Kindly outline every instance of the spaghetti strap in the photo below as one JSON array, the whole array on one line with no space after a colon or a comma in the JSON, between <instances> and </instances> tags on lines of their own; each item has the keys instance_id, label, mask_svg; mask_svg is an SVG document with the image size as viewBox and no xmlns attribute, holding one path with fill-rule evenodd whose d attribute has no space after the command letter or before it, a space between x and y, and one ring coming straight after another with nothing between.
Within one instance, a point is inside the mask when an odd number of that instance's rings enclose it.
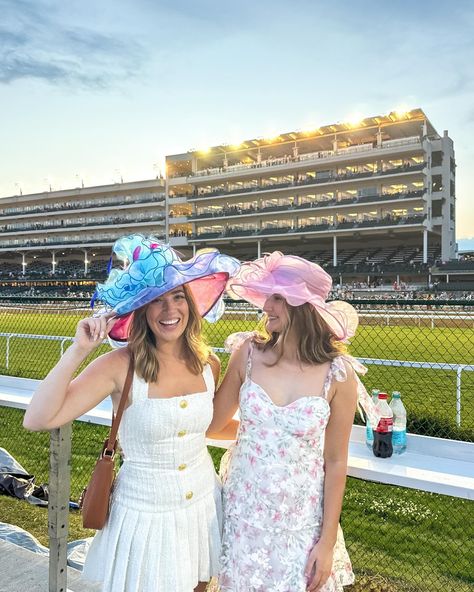
<instances>
[{"instance_id":1,"label":"spaghetti strap","mask_svg":"<svg viewBox=\"0 0 474 592\"><path fill-rule=\"evenodd\" d=\"M247 362L246 367L246 373L245 377L246 381L250 380L251 378L252 365L253 357L254 342L250 341L249 345Z\"/></svg>"},{"instance_id":2,"label":"spaghetti strap","mask_svg":"<svg viewBox=\"0 0 474 592\"><path fill-rule=\"evenodd\" d=\"M322 398L327 399L332 382L334 373L333 370L334 364L334 360L331 360L331 361L327 375L324 384L322 394Z\"/></svg>"}]
</instances>

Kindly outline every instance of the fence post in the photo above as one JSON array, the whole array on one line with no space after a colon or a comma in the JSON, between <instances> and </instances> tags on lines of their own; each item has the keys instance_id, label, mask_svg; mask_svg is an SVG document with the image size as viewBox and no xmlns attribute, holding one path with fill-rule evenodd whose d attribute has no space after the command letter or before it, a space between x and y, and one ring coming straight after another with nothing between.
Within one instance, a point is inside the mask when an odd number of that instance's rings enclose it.
<instances>
[{"instance_id":1,"label":"fence post","mask_svg":"<svg viewBox=\"0 0 474 592\"><path fill-rule=\"evenodd\" d=\"M461 374L464 367L461 365L457 367L456 374L456 423L459 428L461 424Z\"/></svg>"},{"instance_id":2,"label":"fence post","mask_svg":"<svg viewBox=\"0 0 474 592\"><path fill-rule=\"evenodd\" d=\"M7 336L6 349L6 367L7 369L9 368L9 364L10 342L10 336L11 335Z\"/></svg>"},{"instance_id":3,"label":"fence post","mask_svg":"<svg viewBox=\"0 0 474 592\"><path fill-rule=\"evenodd\" d=\"M67 546L69 511L70 479L71 436L72 432L71 423L60 428L52 430L50 434L49 500L48 511L48 522L50 554L49 559L49 592L67 592Z\"/></svg>"}]
</instances>

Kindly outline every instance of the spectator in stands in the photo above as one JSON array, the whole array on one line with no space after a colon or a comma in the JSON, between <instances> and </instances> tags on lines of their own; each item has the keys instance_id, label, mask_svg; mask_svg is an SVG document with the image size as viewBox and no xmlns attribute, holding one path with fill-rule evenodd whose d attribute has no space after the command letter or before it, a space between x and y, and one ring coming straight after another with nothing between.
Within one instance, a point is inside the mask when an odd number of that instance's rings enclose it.
<instances>
[{"instance_id":1,"label":"spectator in stands","mask_svg":"<svg viewBox=\"0 0 474 592\"><path fill-rule=\"evenodd\" d=\"M219 361L202 340L200 316L211 311L223 292L227 280L239 267L238 261L214 251L201 251L188 262L182 262L172 248L155 240L137 235L118 240L113 250L130 265L124 269L114 269L107 282L98 286L98 298L114 309L112 313L82 320L78 324L74 342L37 390L25 415L24 426L33 430L51 429L65 424L91 409L111 393L116 411L128 372L134 367L133 381L120 429L121 444L125 457L115 485L107 524L95 537L85 562L84 577L102 582L102 592L204 591L207 581L217 572L220 543L220 490L205 442L205 432L212 415L212 401L220 367ZM100 345L106 334L128 339L128 345L98 357L74 380L74 374L87 357Z\"/></svg>"},{"instance_id":2,"label":"spectator in stands","mask_svg":"<svg viewBox=\"0 0 474 592\"><path fill-rule=\"evenodd\" d=\"M362 404L373 412L374 406L354 370L365 370L354 359L347 356L342 342L354 334L357 324L357 313L348 303L339 302L326 303L332 282L331 277L318 265L296 256L287 256L275 252L252 263L243 264L240 274L229 281L230 291L266 312L265 334L236 334L227 341L233 351L226 375L216 396L210 431L223 429L240 404L241 422L237 443L230 451L228 467L224 466L224 532L219 582L221 592L250 589L252 582L258 582L258 589L268 591L313 591L322 589L337 592L354 581L339 522L347 467L348 443L358 396ZM372 415L373 426L378 420Z\"/></svg>"}]
</instances>

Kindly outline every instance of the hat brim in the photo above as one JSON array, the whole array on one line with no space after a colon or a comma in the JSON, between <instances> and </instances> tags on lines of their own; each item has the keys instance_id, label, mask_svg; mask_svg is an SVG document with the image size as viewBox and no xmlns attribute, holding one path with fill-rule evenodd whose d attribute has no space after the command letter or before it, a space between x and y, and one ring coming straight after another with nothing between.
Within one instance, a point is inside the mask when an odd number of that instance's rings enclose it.
<instances>
[{"instance_id":1,"label":"hat brim","mask_svg":"<svg viewBox=\"0 0 474 592\"><path fill-rule=\"evenodd\" d=\"M271 295L276 294L281 295L290 306L299 306L306 303L310 303L322 317L335 337L339 340L344 341L355 335L358 324L358 314L354 307L347 302L339 301L326 302L322 298L316 297L308 291L304 283L296 283L292 286L284 285L262 281L249 282L245 285L230 282L228 289L233 297L240 297L258 308L263 309L265 302Z\"/></svg>"},{"instance_id":2,"label":"hat brim","mask_svg":"<svg viewBox=\"0 0 474 592\"><path fill-rule=\"evenodd\" d=\"M175 286L185 285L189 288L193 299L200 316L203 317L212 309L224 292L230 274L226 272L218 272ZM108 336L114 341L119 342L127 342L134 312L140 308L148 304L157 298L170 291L170 289L156 288L150 288L140 297L140 306L134 306L133 310L122 314L117 314L118 318Z\"/></svg>"}]
</instances>

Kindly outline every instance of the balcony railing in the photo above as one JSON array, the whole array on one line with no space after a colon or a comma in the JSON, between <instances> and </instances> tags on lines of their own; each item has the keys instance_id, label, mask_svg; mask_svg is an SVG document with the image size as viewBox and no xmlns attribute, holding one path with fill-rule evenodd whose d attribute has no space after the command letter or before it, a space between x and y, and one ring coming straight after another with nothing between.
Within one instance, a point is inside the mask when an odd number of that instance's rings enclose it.
<instances>
[{"instance_id":1,"label":"balcony railing","mask_svg":"<svg viewBox=\"0 0 474 592\"><path fill-rule=\"evenodd\" d=\"M245 216L256 214L260 215L262 214L276 212L290 212L296 210L301 210L339 206L346 205L362 204L383 201L389 201L401 199L416 198L422 197L425 193L426 189L414 191L400 192L390 194L363 196L339 199L333 198L334 199L316 201L299 204L289 204L270 206L262 208L251 207L242 209L235 206L224 207L216 211L197 214L193 215L188 218L189 221L210 218Z\"/></svg>"},{"instance_id":2,"label":"balcony railing","mask_svg":"<svg viewBox=\"0 0 474 592\"><path fill-rule=\"evenodd\" d=\"M453 272L458 271L470 271L474 270L474 260L454 260L456 261L451 261L444 263L439 264L436 266L436 270L439 271Z\"/></svg>"},{"instance_id":3,"label":"balcony railing","mask_svg":"<svg viewBox=\"0 0 474 592\"><path fill-rule=\"evenodd\" d=\"M46 224L36 223L11 225L10 229L7 224L7 226L0 227L0 233L11 233L19 231L47 231L60 228L64 229L88 227L93 226L107 226L112 225L135 224L157 221L163 221L166 217L162 214L157 216L137 217L112 217L106 220L103 219L99 220L90 219L86 220L72 221L68 223L61 223L61 221Z\"/></svg>"},{"instance_id":4,"label":"balcony railing","mask_svg":"<svg viewBox=\"0 0 474 592\"><path fill-rule=\"evenodd\" d=\"M354 173L350 172L339 175L332 175L320 178L312 177L281 183L257 187L245 187L226 191L221 189L209 192L205 192L198 193L197 188L190 197L188 194L188 200L191 201L199 199L206 199L212 197L246 194L248 193L273 191L276 189L281 189L313 185L366 178L383 175L388 175L402 173L410 173L420 171L426 166L425 162L414 165L406 164L395 167L391 167L381 171L363 171ZM186 195L176 195L172 197L183 197Z\"/></svg>"},{"instance_id":5,"label":"balcony railing","mask_svg":"<svg viewBox=\"0 0 474 592\"><path fill-rule=\"evenodd\" d=\"M145 196L130 198L121 198L106 200L94 200L67 202L63 202L52 204L44 204L39 206L20 208L6 208L0 211L0 217L12 217L21 215L65 211L83 209L91 209L96 208L129 205L133 205L145 203L153 203L156 205L164 204L165 198L162 194L148 194Z\"/></svg>"},{"instance_id":6,"label":"balcony railing","mask_svg":"<svg viewBox=\"0 0 474 592\"><path fill-rule=\"evenodd\" d=\"M276 158L271 157L261 161L249 164L239 163L232 165L206 168L189 174L188 177L199 177L215 175L234 175L239 172L251 169L257 169L268 168L302 162L303 161L319 161L349 154L369 152L382 149L388 150L407 145L421 145L421 139L417 136L394 140L383 141L381 145L370 143L343 148L336 150L327 150L308 153L303 153L295 156L291 155L286 155L282 157ZM183 177L182 173L170 174L170 178L174 178Z\"/></svg>"},{"instance_id":7,"label":"balcony railing","mask_svg":"<svg viewBox=\"0 0 474 592\"><path fill-rule=\"evenodd\" d=\"M422 215L399 217L388 216L380 219L370 220L358 220L354 221L348 220L341 221L337 223L324 223L307 225L291 226L287 226L275 228L267 228L252 230L249 229L243 230L236 228L228 228L222 231L199 233L195 233L190 236L190 240L198 240L224 238L231 236L259 236L279 234L287 234L326 231L335 231L347 229L363 229L372 227L422 224L426 218L426 214Z\"/></svg>"},{"instance_id":8,"label":"balcony railing","mask_svg":"<svg viewBox=\"0 0 474 592\"><path fill-rule=\"evenodd\" d=\"M121 236L123 235L123 231L120 230L110 235L86 236L63 236L39 238L27 239L13 239L0 241L0 248L6 249L7 248L13 249L33 247L46 247L50 248L56 245L64 247L70 245L83 246L87 244L99 244L106 243L111 244ZM157 238L163 238L164 235L155 232Z\"/></svg>"}]
</instances>

